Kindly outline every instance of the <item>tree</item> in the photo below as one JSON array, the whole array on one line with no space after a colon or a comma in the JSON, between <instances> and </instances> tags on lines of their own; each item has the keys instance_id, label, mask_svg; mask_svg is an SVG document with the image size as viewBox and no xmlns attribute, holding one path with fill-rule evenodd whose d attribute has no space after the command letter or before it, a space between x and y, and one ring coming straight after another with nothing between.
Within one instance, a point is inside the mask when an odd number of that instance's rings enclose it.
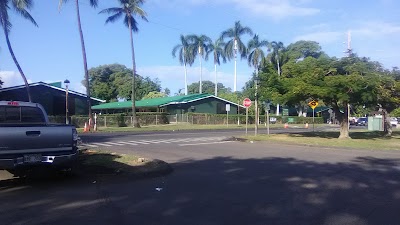
<instances>
[{"instance_id":1,"label":"tree","mask_svg":"<svg viewBox=\"0 0 400 225\"><path fill-rule=\"evenodd\" d=\"M150 92L142 98L142 100L147 99L161 98L166 97L165 93L153 91L154 92Z\"/></svg>"},{"instance_id":2,"label":"tree","mask_svg":"<svg viewBox=\"0 0 400 225\"><path fill-rule=\"evenodd\" d=\"M128 27L130 35L130 41L132 56L132 99L133 99L132 104L132 108L133 126L139 128L140 126L139 122L136 115L135 99L135 82L136 66L134 49L133 36L133 32L138 32L138 24L134 16L140 16L143 20L148 21L146 12L140 7L146 0L118 0L120 4L120 7L115 7L102 10L101 13L113 14L107 18L106 23L113 22L117 21L119 19L123 16L125 16L124 21L125 25Z\"/></svg>"},{"instance_id":3,"label":"tree","mask_svg":"<svg viewBox=\"0 0 400 225\"><path fill-rule=\"evenodd\" d=\"M189 94L188 93L187 80L187 70L186 65L192 66L194 62L194 56L191 54L192 52L191 48L194 47L189 43L188 36L186 36L180 35L180 41L181 43L176 45L173 49L172 52L173 57L175 58L178 51L179 51L179 62L184 66L184 70L185 76L184 74L185 91L185 95Z\"/></svg>"},{"instance_id":4,"label":"tree","mask_svg":"<svg viewBox=\"0 0 400 225\"><path fill-rule=\"evenodd\" d=\"M212 94L214 93L215 85L212 81L207 81L207 80L203 82L203 88L204 92L202 93ZM195 94L199 88L199 84L198 82L194 82L188 86L189 94ZM230 88L225 87L222 83L218 83L217 86L220 91L220 93L227 93L231 92Z\"/></svg>"},{"instance_id":5,"label":"tree","mask_svg":"<svg viewBox=\"0 0 400 225\"><path fill-rule=\"evenodd\" d=\"M272 50L270 58L270 61L276 69L279 77L281 74L281 69L282 65L288 61L287 53L285 52L285 48L282 42L278 42L274 41L272 43L271 41L270 47ZM279 102L277 105L276 115L278 115L280 114L279 110L280 108Z\"/></svg>"},{"instance_id":6,"label":"tree","mask_svg":"<svg viewBox=\"0 0 400 225\"><path fill-rule=\"evenodd\" d=\"M90 121L93 121L91 106L91 98L90 87L88 69L87 62L87 58L85 45L80 15L79 0L75 0L76 12L78 24L78 29L80 37L81 47L82 54L83 60L84 71L85 79L86 95L88 110ZM89 0L89 4L93 7L96 8L98 4L98 0ZM62 4L67 2L70 0L59 0L59 10L61 10L61 8Z\"/></svg>"},{"instance_id":7,"label":"tree","mask_svg":"<svg viewBox=\"0 0 400 225\"><path fill-rule=\"evenodd\" d=\"M255 76L257 81L258 79L258 74L259 66L261 62L265 57L265 52L261 49L264 47L268 47L269 43L265 40L259 40L259 39L258 35L254 35L252 39L248 42L247 50L249 55L248 56L248 62L249 66L253 66L255 69ZM256 124L255 128L256 130L255 132L257 133L259 119L258 118L259 115L258 110L258 84L256 84L255 87L255 105L254 103L255 109L255 121L258 121L254 124Z\"/></svg>"},{"instance_id":8,"label":"tree","mask_svg":"<svg viewBox=\"0 0 400 225\"><path fill-rule=\"evenodd\" d=\"M307 41L301 40L289 45L287 48L288 55L288 59L297 61L308 57L318 58L322 55L326 54L322 52L321 47L318 42L312 41Z\"/></svg>"},{"instance_id":9,"label":"tree","mask_svg":"<svg viewBox=\"0 0 400 225\"><path fill-rule=\"evenodd\" d=\"M201 95L202 91L202 58L204 58L205 57L204 52L206 52L208 51L208 47L212 42L212 41L208 36L204 35L198 35L200 36L194 35L189 35L188 38L190 40L191 44L194 47L190 48L192 52L191 54L194 56L196 56L196 54L199 58L200 66L200 71L199 92ZM198 54L195 53L197 52Z\"/></svg>"},{"instance_id":10,"label":"tree","mask_svg":"<svg viewBox=\"0 0 400 225\"><path fill-rule=\"evenodd\" d=\"M2 88L2 86L4 83L1 79L0 77L0 88Z\"/></svg>"},{"instance_id":11,"label":"tree","mask_svg":"<svg viewBox=\"0 0 400 225\"><path fill-rule=\"evenodd\" d=\"M226 62L226 58L224 50L225 44L222 39L218 38L214 43L210 43L208 47L208 51L206 53L206 61L211 53L213 54L214 66L215 74L215 78L214 82L215 86L214 95L217 96L218 94L218 88L217 83L218 85L217 76L217 65L220 65L220 59L221 57L224 63Z\"/></svg>"},{"instance_id":12,"label":"tree","mask_svg":"<svg viewBox=\"0 0 400 225\"><path fill-rule=\"evenodd\" d=\"M164 91L165 95L168 96L172 93L171 92L169 88L165 88Z\"/></svg>"},{"instance_id":13,"label":"tree","mask_svg":"<svg viewBox=\"0 0 400 225\"><path fill-rule=\"evenodd\" d=\"M132 79L132 71L123 65L117 64L112 64L108 65L104 65L89 69L89 76L91 85L90 90L94 97L106 100L108 102L118 101L120 99L131 100L132 94L132 87L131 83ZM160 83L158 79L152 80L148 77L143 78L141 75L136 74L135 84L136 90L135 100L139 100L149 93L154 91L159 92L161 91L161 87ZM85 84L84 80L82 84Z\"/></svg>"},{"instance_id":14,"label":"tree","mask_svg":"<svg viewBox=\"0 0 400 225\"><path fill-rule=\"evenodd\" d=\"M34 18L30 15L29 11L33 6L33 0L0 0L0 25L3 29L5 36L7 45L10 53L14 62L17 67L20 74L25 84L27 92L29 102L33 101L32 100L29 85L26 77L13 51L9 37L12 25L9 15L9 11L12 7L19 15L28 20L36 26L38 26Z\"/></svg>"},{"instance_id":15,"label":"tree","mask_svg":"<svg viewBox=\"0 0 400 225\"><path fill-rule=\"evenodd\" d=\"M234 27L226 30L221 33L221 39L224 40L225 38L229 38L228 42L226 42L225 48L224 50L226 55L229 60L233 58L234 58L235 62L234 69L234 90L232 91L236 92L237 90L237 72L236 70L237 64L236 60L237 56L237 51L239 51L239 53L242 59L246 58L247 56L247 52L245 44L242 42L241 37L245 34L253 35L253 31L248 27L243 27L240 23L240 21L236 21Z\"/></svg>"}]
</instances>

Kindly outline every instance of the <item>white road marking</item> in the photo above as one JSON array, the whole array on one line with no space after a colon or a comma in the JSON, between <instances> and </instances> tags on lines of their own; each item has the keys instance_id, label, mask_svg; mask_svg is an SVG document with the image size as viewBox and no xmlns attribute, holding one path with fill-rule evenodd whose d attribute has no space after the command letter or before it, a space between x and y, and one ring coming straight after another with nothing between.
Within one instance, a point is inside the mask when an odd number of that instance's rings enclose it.
<instances>
[{"instance_id":1,"label":"white road marking","mask_svg":"<svg viewBox=\"0 0 400 225\"><path fill-rule=\"evenodd\" d=\"M103 142L106 144L112 145L123 146L124 144L117 143L111 142Z\"/></svg>"},{"instance_id":2,"label":"white road marking","mask_svg":"<svg viewBox=\"0 0 400 225\"><path fill-rule=\"evenodd\" d=\"M150 144L150 143L139 141L127 141L131 143L142 144Z\"/></svg>"},{"instance_id":3,"label":"white road marking","mask_svg":"<svg viewBox=\"0 0 400 225\"><path fill-rule=\"evenodd\" d=\"M93 143L93 144L102 146L111 147L112 145L101 143Z\"/></svg>"},{"instance_id":4,"label":"white road marking","mask_svg":"<svg viewBox=\"0 0 400 225\"><path fill-rule=\"evenodd\" d=\"M118 142L118 143L126 145L139 145L135 143L124 142Z\"/></svg>"},{"instance_id":5,"label":"white road marking","mask_svg":"<svg viewBox=\"0 0 400 225\"><path fill-rule=\"evenodd\" d=\"M191 146L200 145L215 144L220 144L234 142L232 141L221 141L217 142L213 142L199 143L197 143L183 144L179 144L179 146Z\"/></svg>"}]
</instances>

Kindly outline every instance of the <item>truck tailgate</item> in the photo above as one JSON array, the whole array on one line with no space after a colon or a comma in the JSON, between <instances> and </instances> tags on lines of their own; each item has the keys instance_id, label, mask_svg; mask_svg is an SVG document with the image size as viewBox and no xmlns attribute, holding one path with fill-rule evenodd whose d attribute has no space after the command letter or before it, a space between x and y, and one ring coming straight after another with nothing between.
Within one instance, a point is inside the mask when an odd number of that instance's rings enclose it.
<instances>
[{"instance_id":1,"label":"truck tailgate","mask_svg":"<svg viewBox=\"0 0 400 225\"><path fill-rule=\"evenodd\" d=\"M72 131L72 127L68 126L51 126L37 126L15 127L0 127L0 154L11 154L35 152L41 152L45 153L46 152L65 151L72 150L73 142Z\"/></svg>"}]
</instances>

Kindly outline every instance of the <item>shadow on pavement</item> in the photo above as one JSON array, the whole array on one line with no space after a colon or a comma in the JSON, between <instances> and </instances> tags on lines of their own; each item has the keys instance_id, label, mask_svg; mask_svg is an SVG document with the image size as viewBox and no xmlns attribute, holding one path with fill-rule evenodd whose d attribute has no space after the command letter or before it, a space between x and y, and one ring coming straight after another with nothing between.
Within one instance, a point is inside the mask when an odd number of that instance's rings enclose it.
<instances>
[{"instance_id":1,"label":"shadow on pavement","mask_svg":"<svg viewBox=\"0 0 400 225\"><path fill-rule=\"evenodd\" d=\"M323 224L400 224L400 159L381 159L369 157L359 157L350 162L342 163L320 163L289 158L240 159L225 157L218 157L205 160L187 160L173 164L175 172L169 176L137 181L126 177L122 179L109 179L85 182L81 182L77 185L65 180L59 183L49 185L45 184L28 186L18 185L13 188L0 188L0 213L2 224L22 224L28 221L32 224L61 224L84 223L109 224L254 224L294 224L298 225Z\"/></svg>"}]
</instances>

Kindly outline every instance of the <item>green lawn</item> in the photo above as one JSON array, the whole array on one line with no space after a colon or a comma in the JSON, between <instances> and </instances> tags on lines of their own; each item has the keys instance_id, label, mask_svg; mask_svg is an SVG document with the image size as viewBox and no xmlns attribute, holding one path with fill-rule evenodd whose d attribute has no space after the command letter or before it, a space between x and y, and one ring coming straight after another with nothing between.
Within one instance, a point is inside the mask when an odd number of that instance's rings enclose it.
<instances>
[{"instance_id":1,"label":"green lawn","mask_svg":"<svg viewBox=\"0 0 400 225\"><path fill-rule=\"evenodd\" d=\"M280 143L305 145L314 146L336 147L353 148L359 149L382 150L400 150L400 130L396 129L393 133L392 137L385 137L382 132L357 131L353 131L350 133L351 139L342 140L344 139L338 140L339 132L311 132L303 133L281 134L262 135L254 136L249 136L245 137L249 140L258 141L264 141Z\"/></svg>"}]
</instances>

